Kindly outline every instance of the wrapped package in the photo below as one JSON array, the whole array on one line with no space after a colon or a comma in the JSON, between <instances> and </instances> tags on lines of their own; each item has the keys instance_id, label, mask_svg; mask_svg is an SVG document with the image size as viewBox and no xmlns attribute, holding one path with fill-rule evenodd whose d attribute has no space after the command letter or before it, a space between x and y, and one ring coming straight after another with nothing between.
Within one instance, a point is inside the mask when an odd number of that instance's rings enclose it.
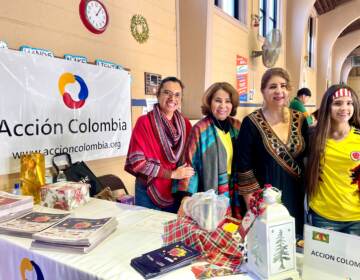
<instances>
[{"instance_id":1,"label":"wrapped package","mask_svg":"<svg viewBox=\"0 0 360 280\"><path fill-rule=\"evenodd\" d=\"M57 182L59 183L49 184L41 187L41 204L46 207L67 210L71 210L87 203L90 199L89 191L90 185L85 183L73 182Z\"/></svg>"},{"instance_id":2,"label":"wrapped package","mask_svg":"<svg viewBox=\"0 0 360 280\"><path fill-rule=\"evenodd\" d=\"M240 270L241 265L245 259L245 243L238 232L238 230L241 225L241 221L231 217L226 217L218 226L215 230L210 232L200 227L196 221L187 216L180 216L175 220L169 221L164 224L164 233L162 237L165 245L181 241L199 251L207 262L220 266L231 268L234 272Z\"/></svg>"},{"instance_id":3,"label":"wrapped package","mask_svg":"<svg viewBox=\"0 0 360 280\"><path fill-rule=\"evenodd\" d=\"M183 206L185 214L189 217L196 221L201 228L206 230L210 232L214 231L218 226L224 219L226 215L229 204L229 198L223 195L217 195L213 189L204 192L200 192L196 193L185 201Z\"/></svg>"}]
</instances>

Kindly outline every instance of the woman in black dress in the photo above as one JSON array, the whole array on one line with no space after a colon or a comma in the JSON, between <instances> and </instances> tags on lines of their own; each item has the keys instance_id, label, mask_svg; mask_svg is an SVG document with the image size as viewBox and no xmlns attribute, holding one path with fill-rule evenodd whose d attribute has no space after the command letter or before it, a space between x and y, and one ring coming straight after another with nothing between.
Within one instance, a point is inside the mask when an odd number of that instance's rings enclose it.
<instances>
[{"instance_id":1,"label":"woman in black dress","mask_svg":"<svg viewBox=\"0 0 360 280\"><path fill-rule=\"evenodd\" d=\"M238 187L239 193L243 196L248 208L251 197L253 192L264 187L264 184L270 184L282 191L282 201L296 221L296 233L301 236L302 235L304 219L304 195L303 176L304 170L303 159L305 152L307 131L308 127L305 117L302 113L288 108L290 84L290 79L288 74L283 68L273 68L267 70L262 77L261 86L261 90L264 101L264 106L260 109L256 110L244 118L238 138L238 155L237 160L238 182Z\"/></svg>"}]
</instances>

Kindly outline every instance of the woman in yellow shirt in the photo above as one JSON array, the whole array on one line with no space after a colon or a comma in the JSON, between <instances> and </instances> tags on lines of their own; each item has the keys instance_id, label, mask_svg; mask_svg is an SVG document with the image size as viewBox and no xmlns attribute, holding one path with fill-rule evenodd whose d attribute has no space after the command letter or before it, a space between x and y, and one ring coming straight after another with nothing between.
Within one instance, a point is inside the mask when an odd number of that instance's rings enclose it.
<instances>
[{"instance_id":1,"label":"woman in yellow shirt","mask_svg":"<svg viewBox=\"0 0 360 280\"><path fill-rule=\"evenodd\" d=\"M231 214L237 218L241 218L239 199L238 195L234 190L234 162L233 157L235 153L235 141L238 136L240 125L240 121L234 118L239 100L237 91L232 85L226 82L216 82L208 88L203 96L202 105L202 112L204 117L194 125L190 133L184 152L182 162L193 168L195 173L192 177L179 180L174 182L173 187L174 196L180 201L184 201L184 197L189 196L198 192L203 192L212 189L218 194L223 194L230 198ZM180 207L180 214L182 211L182 207Z\"/></svg>"},{"instance_id":2,"label":"woman in yellow shirt","mask_svg":"<svg viewBox=\"0 0 360 280\"><path fill-rule=\"evenodd\" d=\"M324 94L320 107L318 115L318 121L311 136L310 145L309 161L307 171L307 186L309 198L310 214L311 223L315 226L351 234L360 235L360 198L358 185L353 182L352 174L354 168L360 165L360 105L358 96L350 87L343 85L333 85Z\"/></svg>"}]
</instances>

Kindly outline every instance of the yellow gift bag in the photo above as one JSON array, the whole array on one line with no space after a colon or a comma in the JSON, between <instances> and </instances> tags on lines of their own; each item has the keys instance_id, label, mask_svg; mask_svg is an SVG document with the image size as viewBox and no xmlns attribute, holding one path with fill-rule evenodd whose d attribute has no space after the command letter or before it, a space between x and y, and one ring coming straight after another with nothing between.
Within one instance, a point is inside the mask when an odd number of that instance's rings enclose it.
<instances>
[{"instance_id":1,"label":"yellow gift bag","mask_svg":"<svg viewBox=\"0 0 360 280\"><path fill-rule=\"evenodd\" d=\"M34 198L34 203L39 205L40 201L40 190L41 186L45 184L45 161L43 153L30 153L32 154L22 155L20 159L20 178L22 185L22 195L32 195Z\"/></svg>"}]
</instances>

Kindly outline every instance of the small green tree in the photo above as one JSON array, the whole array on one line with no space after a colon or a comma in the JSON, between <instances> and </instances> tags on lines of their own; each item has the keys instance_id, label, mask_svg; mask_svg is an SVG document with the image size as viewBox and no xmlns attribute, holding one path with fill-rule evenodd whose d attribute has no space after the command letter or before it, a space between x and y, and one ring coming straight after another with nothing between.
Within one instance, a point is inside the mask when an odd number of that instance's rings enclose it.
<instances>
[{"instance_id":1,"label":"small green tree","mask_svg":"<svg viewBox=\"0 0 360 280\"><path fill-rule=\"evenodd\" d=\"M276 241L276 251L273 260L274 263L279 262L280 262L280 269L285 269L284 262L286 260L290 260L288 249L288 245L286 244L286 240L284 239L283 232L284 231L280 230Z\"/></svg>"},{"instance_id":2,"label":"small green tree","mask_svg":"<svg viewBox=\"0 0 360 280\"><path fill-rule=\"evenodd\" d=\"M263 263L263 261L261 257L261 253L260 248L261 250L257 236L255 236L255 240L254 241L255 245L253 247L251 251L255 259L255 265L258 266Z\"/></svg>"}]
</instances>

